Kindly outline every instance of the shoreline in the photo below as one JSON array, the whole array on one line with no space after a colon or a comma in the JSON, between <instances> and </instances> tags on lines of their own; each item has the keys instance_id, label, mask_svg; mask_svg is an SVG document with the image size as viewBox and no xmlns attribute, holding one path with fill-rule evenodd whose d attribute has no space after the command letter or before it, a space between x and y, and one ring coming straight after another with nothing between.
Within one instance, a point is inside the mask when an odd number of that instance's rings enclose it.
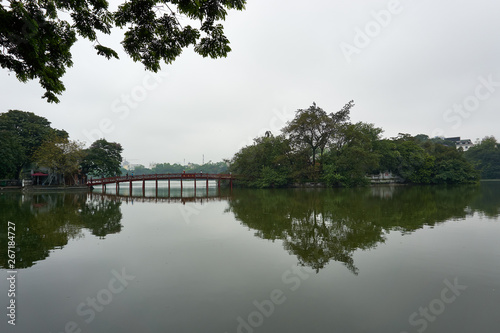
<instances>
[{"instance_id":1,"label":"shoreline","mask_svg":"<svg viewBox=\"0 0 500 333\"><path fill-rule=\"evenodd\" d=\"M86 192L90 191L90 187L86 185L70 186L62 186L56 185L58 186L28 186L21 188L20 189L24 192L48 192L55 191L72 192L70 191L77 192L81 192L85 191Z\"/></svg>"}]
</instances>

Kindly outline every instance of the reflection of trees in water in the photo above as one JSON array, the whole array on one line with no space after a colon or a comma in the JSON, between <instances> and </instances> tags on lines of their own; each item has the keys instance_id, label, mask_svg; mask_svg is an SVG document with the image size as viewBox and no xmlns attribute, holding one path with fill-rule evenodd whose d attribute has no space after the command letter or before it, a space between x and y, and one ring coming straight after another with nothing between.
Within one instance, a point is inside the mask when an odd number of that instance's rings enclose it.
<instances>
[{"instance_id":1,"label":"reflection of trees in water","mask_svg":"<svg viewBox=\"0 0 500 333\"><path fill-rule=\"evenodd\" d=\"M122 227L121 223L122 215L120 209L121 201L102 200L88 200L81 210L81 220L84 227L90 230L93 235L103 238L109 234L119 233Z\"/></svg>"},{"instance_id":2,"label":"reflection of trees in water","mask_svg":"<svg viewBox=\"0 0 500 333\"><path fill-rule=\"evenodd\" d=\"M63 248L69 240L83 237L83 228L89 229L93 235L103 238L108 234L120 232L122 226L120 222L122 217L120 209L121 203L107 200L87 200L87 193L51 193L35 194L5 193L0 196L0 221L5 224L0 233L0 267L7 268L7 241L6 227L8 220L16 224L16 268L26 268L32 266L36 261L43 260L49 256L51 250Z\"/></svg>"},{"instance_id":3,"label":"reflection of trees in water","mask_svg":"<svg viewBox=\"0 0 500 333\"><path fill-rule=\"evenodd\" d=\"M396 187L375 190L371 188L351 189L279 190L242 190L235 192L234 198L230 201L228 210L233 212L236 218L250 228L255 230L255 235L265 239L282 240L285 249L298 257L300 264L313 268L317 271L322 268L331 260L342 262L354 275L359 272L353 261L353 251L374 248L377 244L385 241L384 234L392 230L398 230L404 234L420 229L425 225L431 226L448 220L465 218L468 213L467 207L482 194L483 188L475 185L450 187L438 186ZM496 203L497 216L500 203Z\"/></svg>"},{"instance_id":4,"label":"reflection of trees in water","mask_svg":"<svg viewBox=\"0 0 500 333\"><path fill-rule=\"evenodd\" d=\"M481 183L481 190L479 194L470 204L470 212L472 213L477 212L482 215L492 218L497 218L500 214L500 181L485 181Z\"/></svg>"}]
</instances>

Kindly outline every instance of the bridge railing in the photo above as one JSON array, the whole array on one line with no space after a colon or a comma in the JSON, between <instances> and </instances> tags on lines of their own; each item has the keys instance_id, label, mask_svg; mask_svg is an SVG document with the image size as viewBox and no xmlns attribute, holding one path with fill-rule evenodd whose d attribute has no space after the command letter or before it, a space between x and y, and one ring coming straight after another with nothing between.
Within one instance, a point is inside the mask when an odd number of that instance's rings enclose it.
<instances>
[{"instance_id":1,"label":"bridge railing","mask_svg":"<svg viewBox=\"0 0 500 333\"><path fill-rule=\"evenodd\" d=\"M154 174L132 175L119 176L102 178L91 178L87 180L87 185L94 185L107 184L119 182L135 181L158 180L165 180L169 179L173 180L180 179L214 180L223 179L229 179L227 180L235 179L235 176L231 174L219 174L197 173L171 173L167 174Z\"/></svg>"}]
</instances>

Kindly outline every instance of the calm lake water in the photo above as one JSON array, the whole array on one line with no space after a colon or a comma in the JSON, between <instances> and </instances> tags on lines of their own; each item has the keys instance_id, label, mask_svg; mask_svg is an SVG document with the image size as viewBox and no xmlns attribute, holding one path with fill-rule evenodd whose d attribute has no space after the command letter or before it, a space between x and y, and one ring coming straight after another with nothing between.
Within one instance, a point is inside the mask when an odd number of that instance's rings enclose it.
<instances>
[{"instance_id":1,"label":"calm lake water","mask_svg":"<svg viewBox=\"0 0 500 333\"><path fill-rule=\"evenodd\" d=\"M123 189L122 196L80 193L50 193L38 194L0 193L0 276L1 332L184 332L188 333L365 332L395 333L408 332L498 332L500 325L500 182L483 182L477 186L437 187L382 187L351 189L224 190L220 193L213 185L207 193L201 181L194 198L194 188L185 188L180 199L180 188L171 188L170 199L166 188L159 189L157 199L154 187L147 187L144 200L141 187L134 188L134 198L128 198L128 188ZM8 225L15 226L15 267L10 269L8 259ZM15 300L15 327L8 323L10 300ZM9 296L10 279L15 269L15 296Z\"/></svg>"}]
</instances>

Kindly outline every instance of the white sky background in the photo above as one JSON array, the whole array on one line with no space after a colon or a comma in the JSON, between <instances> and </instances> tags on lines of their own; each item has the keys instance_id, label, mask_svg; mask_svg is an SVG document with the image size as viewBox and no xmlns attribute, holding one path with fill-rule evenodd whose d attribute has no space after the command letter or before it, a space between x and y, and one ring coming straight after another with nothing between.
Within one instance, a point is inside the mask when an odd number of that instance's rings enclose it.
<instances>
[{"instance_id":1,"label":"white sky background","mask_svg":"<svg viewBox=\"0 0 500 333\"><path fill-rule=\"evenodd\" d=\"M119 50L120 60L108 60L96 55L91 43L81 40L72 48L74 64L63 78L66 89L59 104L50 104L40 98L44 92L36 80L24 85L5 70L0 71L0 112L15 109L33 112L48 119L54 128L65 129L73 140L85 141L88 145L98 138L100 132L107 140L121 143L124 148L123 156L132 163L140 163L148 166L150 162L202 163L202 155L214 162L231 157L242 147L251 143L253 138L270 129L275 135L293 117L295 110L308 108L313 101L327 112L336 112L351 99L357 104L351 111L351 120L373 123L384 130L383 137L392 137L400 133L454 136L475 140L491 134L500 140L500 18L500 3L496 0L403 0L399 1L377 0L248 0L247 9L241 12L231 11L223 24L233 50L226 59L205 59L188 49L171 65L163 65L157 80L139 64L130 60L119 43L122 34L100 38L101 43ZM390 3L399 5L386 21L382 27L372 15L390 7ZM363 40L356 31L370 29L368 39ZM349 43L358 52L349 54L341 49Z\"/></svg>"}]
</instances>

